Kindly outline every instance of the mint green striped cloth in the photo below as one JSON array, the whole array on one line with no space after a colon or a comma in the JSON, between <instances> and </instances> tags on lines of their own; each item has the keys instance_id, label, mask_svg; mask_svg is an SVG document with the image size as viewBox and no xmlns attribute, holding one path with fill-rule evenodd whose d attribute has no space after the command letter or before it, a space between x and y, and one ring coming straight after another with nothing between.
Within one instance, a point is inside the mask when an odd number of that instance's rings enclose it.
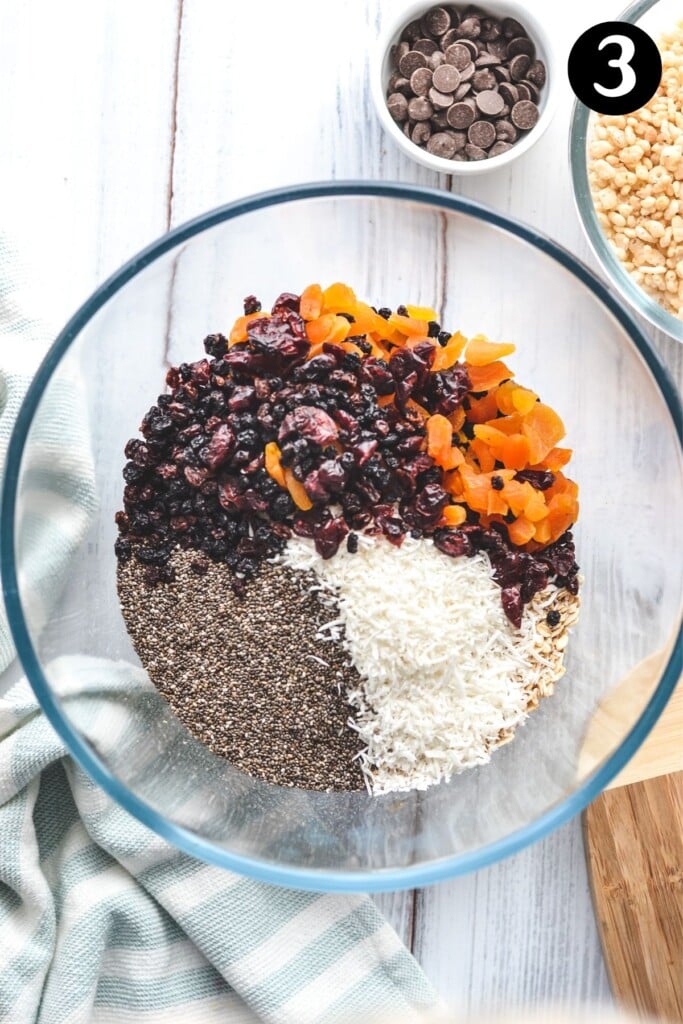
<instances>
[{"instance_id":1,"label":"mint green striped cloth","mask_svg":"<svg viewBox=\"0 0 683 1024\"><path fill-rule=\"evenodd\" d=\"M204 864L176 851L112 802L67 755L63 745L43 715L27 682L21 679L0 698L0 1021L4 1024L138 1024L268 1022L275 1024L328 1024L375 1019L416 1021L437 999L420 968L367 897L315 895L268 886ZM37 474L59 473L63 506L38 504L21 527L20 542L27 571L25 594L46 621L59 594L70 560L82 540L95 503L89 453L74 415L77 380L55 397L50 430L31 469ZM0 239L0 472L14 418L46 342L46 331L13 306L15 262ZM139 669L86 658L61 660L60 669L72 682L75 690L146 686ZM14 651L5 615L0 609L0 693L7 689L7 672L13 672Z\"/></svg>"}]
</instances>

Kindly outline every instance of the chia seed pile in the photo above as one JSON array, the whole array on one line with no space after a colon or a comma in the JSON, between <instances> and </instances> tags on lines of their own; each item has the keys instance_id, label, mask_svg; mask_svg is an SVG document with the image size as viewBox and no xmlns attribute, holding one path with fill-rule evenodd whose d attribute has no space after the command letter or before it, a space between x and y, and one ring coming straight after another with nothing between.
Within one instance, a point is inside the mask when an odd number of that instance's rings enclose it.
<instances>
[{"instance_id":1,"label":"chia seed pile","mask_svg":"<svg viewBox=\"0 0 683 1024\"><path fill-rule=\"evenodd\" d=\"M515 514L486 516L461 504L462 520L452 527L444 512L453 499L445 469L428 452L425 418L462 416L481 395L473 391L467 364L453 360L435 370L438 349L448 348L454 338L430 319L423 339L407 347L375 341L368 327L354 335L355 316L341 311L316 317L330 333L321 341L314 341L311 319L302 315L299 296L284 292L267 315L252 295L229 337L217 333L205 339L206 358L168 370L169 393L162 394L141 421L141 434L126 444L124 507L116 516L119 597L130 637L152 680L191 733L238 768L271 783L311 789L357 789L365 784L359 761L363 745L350 719L347 692L358 689L360 677L343 642L321 644L319 635L333 613L312 572L297 572L281 560L291 536L307 539L320 560L357 552L360 534L400 548L405 538L428 541L455 561L484 552L509 624L519 630L525 609L550 588L574 602L579 582L571 532L567 529L550 544L518 546L507 535ZM557 474L542 467L509 472L501 464L489 487L501 493L511 477L529 489L551 493ZM409 319L408 311L364 307L377 324ZM467 449L475 434L465 421L452 441Z\"/></svg>"},{"instance_id":2,"label":"chia seed pile","mask_svg":"<svg viewBox=\"0 0 683 1024\"><path fill-rule=\"evenodd\" d=\"M342 694L346 687L357 684L357 675L340 646L328 643L322 651L315 635L330 614L312 588L311 574L297 576L285 567L266 565L246 585L245 599L239 598L226 579L226 566L197 558L195 552L176 550L170 561L175 576L174 583L152 586L146 581L143 565L133 560L118 566L118 591L124 618L133 643L154 684L186 727L218 755L245 772L272 783L315 790L364 788L363 778L356 760L362 747L357 734L348 728L349 709Z\"/></svg>"}]
</instances>

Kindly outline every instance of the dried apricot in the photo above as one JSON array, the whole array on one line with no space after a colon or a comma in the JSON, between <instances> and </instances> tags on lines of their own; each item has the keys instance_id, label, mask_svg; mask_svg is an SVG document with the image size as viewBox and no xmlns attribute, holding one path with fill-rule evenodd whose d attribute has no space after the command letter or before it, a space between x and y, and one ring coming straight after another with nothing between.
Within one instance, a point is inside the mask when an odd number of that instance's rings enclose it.
<instances>
[{"instance_id":1,"label":"dried apricot","mask_svg":"<svg viewBox=\"0 0 683 1024\"><path fill-rule=\"evenodd\" d=\"M300 314L303 319L307 321L316 319L321 315L323 306L323 292L320 284L311 284L305 288L300 297Z\"/></svg>"},{"instance_id":2,"label":"dried apricot","mask_svg":"<svg viewBox=\"0 0 683 1024\"><path fill-rule=\"evenodd\" d=\"M500 358L514 353L516 346L511 343L496 343L490 341L482 335L476 335L469 342L465 351L465 359L471 366L478 367L488 366Z\"/></svg>"}]
</instances>

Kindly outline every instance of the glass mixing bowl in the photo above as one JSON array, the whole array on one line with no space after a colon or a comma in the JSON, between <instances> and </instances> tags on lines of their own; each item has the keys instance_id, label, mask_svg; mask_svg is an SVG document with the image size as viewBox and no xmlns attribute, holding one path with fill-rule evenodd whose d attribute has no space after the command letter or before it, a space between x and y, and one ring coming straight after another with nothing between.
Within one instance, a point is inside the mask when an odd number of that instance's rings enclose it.
<instances>
[{"instance_id":1,"label":"glass mixing bowl","mask_svg":"<svg viewBox=\"0 0 683 1024\"><path fill-rule=\"evenodd\" d=\"M575 201L581 222L594 253L605 273L622 296L653 325L679 341L683 341L683 321L666 310L636 282L617 257L613 247L604 234L596 213L589 185L587 156L594 115L582 102L575 101L570 130L570 164ZM656 42L665 31L673 29L683 18L683 8L678 0L638 0L618 16L618 20L640 25Z\"/></svg>"},{"instance_id":2,"label":"glass mixing bowl","mask_svg":"<svg viewBox=\"0 0 683 1024\"><path fill-rule=\"evenodd\" d=\"M641 330L589 271L553 242L491 210L449 194L398 185L374 183L332 183L291 188L229 204L175 230L138 255L92 295L61 333L36 375L18 418L8 455L0 534L5 599L20 658L46 714L78 762L120 805L175 845L203 859L269 882L320 890L380 890L420 885L488 864L542 836L580 810L618 773L652 727L680 673L681 548L683 493L679 405L674 388ZM583 573L582 614L568 649L567 674L510 744L493 753L492 762L427 791L371 798L364 793L325 793L279 788L243 775L192 738L152 687L128 640L115 593L114 512L121 506L123 447L160 391L168 363L201 358L204 335L228 328L244 296L254 292L265 301L314 281L345 280L373 303L435 305L444 325L517 343L514 365L519 377L563 415L575 454L571 472L581 485L582 511L575 537ZM35 593L32 541L51 507L67 519L75 469L84 495L73 523L74 537L82 530L83 506L91 506L90 518L62 594L49 600L49 580ZM609 713L644 661L648 668L625 718ZM73 436L82 415L90 453L80 453Z\"/></svg>"}]
</instances>

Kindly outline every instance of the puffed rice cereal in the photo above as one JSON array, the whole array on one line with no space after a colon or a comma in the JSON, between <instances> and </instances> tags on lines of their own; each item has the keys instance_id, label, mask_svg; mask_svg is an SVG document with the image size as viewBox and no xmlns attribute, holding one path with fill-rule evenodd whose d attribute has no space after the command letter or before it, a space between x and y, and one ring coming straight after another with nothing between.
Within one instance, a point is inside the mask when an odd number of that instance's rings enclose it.
<instances>
[{"instance_id":1,"label":"puffed rice cereal","mask_svg":"<svg viewBox=\"0 0 683 1024\"><path fill-rule=\"evenodd\" d=\"M683 27L683 22L661 38L658 44L662 57L663 73L659 88L649 103L634 113L622 116L596 115L592 123L592 136L589 143L589 179L598 219L617 256L639 285L673 315L683 318Z\"/></svg>"}]
</instances>

